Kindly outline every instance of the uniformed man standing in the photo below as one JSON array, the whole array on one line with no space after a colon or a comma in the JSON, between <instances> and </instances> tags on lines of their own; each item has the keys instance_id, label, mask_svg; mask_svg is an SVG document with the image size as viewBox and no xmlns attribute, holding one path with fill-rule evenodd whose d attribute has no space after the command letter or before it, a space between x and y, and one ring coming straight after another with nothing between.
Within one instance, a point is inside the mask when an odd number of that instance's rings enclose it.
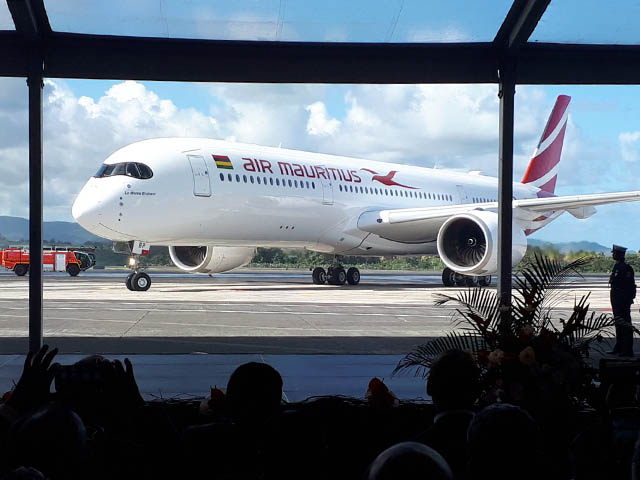
<instances>
[{"instance_id":1,"label":"uniformed man standing","mask_svg":"<svg viewBox=\"0 0 640 480\"><path fill-rule=\"evenodd\" d=\"M636 295L636 288L633 268L624 261L627 248L613 244L612 253L613 258L616 262L610 277L610 298L614 317L616 321L616 343L614 349L609 353L624 356L633 356L633 331L631 327L631 305Z\"/></svg>"}]
</instances>

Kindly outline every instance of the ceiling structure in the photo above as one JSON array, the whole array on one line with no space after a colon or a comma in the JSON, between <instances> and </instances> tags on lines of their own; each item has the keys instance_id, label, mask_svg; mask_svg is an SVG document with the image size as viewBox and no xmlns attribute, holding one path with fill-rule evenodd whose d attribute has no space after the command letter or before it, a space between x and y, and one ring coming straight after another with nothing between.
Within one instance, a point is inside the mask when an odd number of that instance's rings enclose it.
<instances>
[{"instance_id":1,"label":"ceiling structure","mask_svg":"<svg viewBox=\"0 0 640 480\"><path fill-rule=\"evenodd\" d=\"M120 2L124 5L141 4L140 8L115 15L95 6L66 2L51 2L51 21L44 0L6 0L15 29L0 31L0 76L27 76L29 55L42 54L45 77L220 82L354 83L498 83L498 67L506 62L516 64L515 81L519 84L637 84L640 76L640 36L610 25L611 35L602 35L598 25L586 25L595 40L620 37L619 41L633 44L548 43L570 18L565 18L562 5L569 3L579 8L597 10L598 2L560 2L557 13L551 0L497 0L486 3L451 1L452 9L429 21L445 23L456 16L473 30L474 17L481 15L499 27L496 32L475 32L471 42L462 35L442 33L442 43L419 41L438 37L437 33L404 37L405 43L392 43L403 32L418 28L427 19L421 18L412 0L399 0L376 17L363 8L358 11L344 10L350 2L318 2L316 19L301 11L296 0L240 1L240 5L266 7L263 17L239 20L234 12L225 12L223 6L233 2L212 1L199 3L217 6L223 12L218 16L199 5L197 0L149 0L141 2ZM287 33L289 25L310 31L308 38L326 38L333 21L344 29L343 39L363 39L357 42L333 41L281 41L296 37ZM613 17L636 25L640 8L635 0L619 0L616 7L630 14ZM190 7L198 15L193 3L200 8L201 21L197 24L179 13ZM546 28L532 36L541 19ZM94 31L113 33L123 32L128 35L95 34ZM333 10L322 11L323 4L333 5ZM209 30L202 31L202 23L213 25ZM410 23L411 17L419 17L416 25ZM579 19L598 16L596 11ZM190 36L200 38L174 38L174 35ZM358 22L358 15L365 17L366 22ZM0 29L8 25L0 21ZM137 31L148 36L136 36Z\"/></svg>"}]
</instances>

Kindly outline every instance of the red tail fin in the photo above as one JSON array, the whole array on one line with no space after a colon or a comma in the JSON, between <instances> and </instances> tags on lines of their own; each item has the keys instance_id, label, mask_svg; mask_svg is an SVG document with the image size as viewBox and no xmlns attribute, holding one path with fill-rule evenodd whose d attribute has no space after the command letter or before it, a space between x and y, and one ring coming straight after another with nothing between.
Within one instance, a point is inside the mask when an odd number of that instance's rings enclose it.
<instances>
[{"instance_id":1,"label":"red tail fin","mask_svg":"<svg viewBox=\"0 0 640 480\"><path fill-rule=\"evenodd\" d=\"M567 108L571 99L568 95L559 95L549 118L538 145L531 159L526 172L521 183L534 185L542 190L550 193L554 193L557 177L557 173L561 155L567 120L568 113Z\"/></svg>"}]
</instances>

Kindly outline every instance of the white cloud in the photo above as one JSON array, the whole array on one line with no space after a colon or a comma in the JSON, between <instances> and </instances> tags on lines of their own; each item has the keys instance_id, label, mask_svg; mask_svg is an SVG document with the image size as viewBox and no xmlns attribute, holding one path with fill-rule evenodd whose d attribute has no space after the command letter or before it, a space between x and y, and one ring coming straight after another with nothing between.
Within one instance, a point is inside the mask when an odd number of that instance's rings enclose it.
<instances>
[{"instance_id":1,"label":"white cloud","mask_svg":"<svg viewBox=\"0 0 640 480\"><path fill-rule=\"evenodd\" d=\"M640 131L633 132L622 132L619 136L620 148L622 159L626 162L630 162L635 163L640 161Z\"/></svg>"},{"instance_id":2,"label":"white cloud","mask_svg":"<svg viewBox=\"0 0 640 480\"><path fill-rule=\"evenodd\" d=\"M317 136L330 135L335 133L340 126L341 122L334 118L329 117L326 106L323 102L318 101L309 105L304 109L310 112L306 129L309 135Z\"/></svg>"},{"instance_id":3,"label":"white cloud","mask_svg":"<svg viewBox=\"0 0 640 480\"><path fill-rule=\"evenodd\" d=\"M407 42L442 42L446 43L451 42L467 42L472 40L469 34L460 28L453 26L450 26L438 29L410 29L407 33Z\"/></svg>"},{"instance_id":4,"label":"white cloud","mask_svg":"<svg viewBox=\"0 0 640 480\"><path fill-rule=\"evenodd\" d=\"M130 81L117 84L97 100L87 97L76 97L63 81L47 80L43 96L43 126L44 190L45 220L71 220L70 210L73 200L88 177L96 171L99 165L110 153L127 144L147 138L167 136L190 136L219 137L219 129L215 118L201 114L193 109L179 109L170 100L162 99L139 83ZM0 136L0 166L3 173L0 177L0 214L28 216L28 158L26 89L18 83L3 82L16 97L11 97L4 89L0 99L0 116L4 127Z\"/></svg>"}]
</instances>

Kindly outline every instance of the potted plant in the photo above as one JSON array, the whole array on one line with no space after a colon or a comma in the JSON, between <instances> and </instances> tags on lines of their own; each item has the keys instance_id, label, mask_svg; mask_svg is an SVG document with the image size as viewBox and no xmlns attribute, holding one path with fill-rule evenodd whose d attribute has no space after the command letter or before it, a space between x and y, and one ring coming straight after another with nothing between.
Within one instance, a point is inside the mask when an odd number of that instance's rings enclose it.
<instances>
[{"instance_id":1,"label":"potted plant","mask_svg":"<svg viewBox=\"0 0 640 480\"><path fill-rule=\"evenodd\" d=\"M524 407L537 417L548 417L551 412L558 414L570 407L582 405L590 390L595 372L589 361L590 350L600 342L606 333L612 334L615 323L610 314L589 312L588 294L575 298L573 308L569 311L557 308L559 302L572 293L567 288L572 282L570 277L579 275L578 269L588 263L590 259L582 258L567 264L537 255L514 278L514 293L510 307L501 307L496 291L483 288L468 289L455 295L440 295L435 304L456 303L458 307L453 316L456 329L444 336L417 347L403 358L395 368L394 373L415 368L416 375L427 376L430 367L439 354L450 349L470 350L480 368L482 392L479 400L481 405L496 402L507 402Z\"/></svg>"}]
</instances>

